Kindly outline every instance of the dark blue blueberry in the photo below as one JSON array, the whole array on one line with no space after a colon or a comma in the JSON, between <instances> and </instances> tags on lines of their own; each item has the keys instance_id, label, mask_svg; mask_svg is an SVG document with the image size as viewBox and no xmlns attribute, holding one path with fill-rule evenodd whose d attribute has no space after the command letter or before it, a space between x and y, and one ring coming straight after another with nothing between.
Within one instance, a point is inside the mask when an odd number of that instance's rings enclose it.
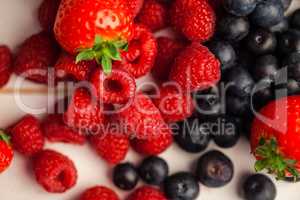
<instances>
[{"instance_id":1,"label":"dark blue blueberry","mask_svg":"<svg viewBox=\"0 0 300 200\"><path fill-rule=\"evenodd\" d=\"M300 31L300 9L297 10L292 14L291 19L291 24L292 28L299 29Z\"/></svg>"},{"instance_id":2,"label":"dark blue blueberry","mask_svg":"<svg viewBox=\"0 0 300 200\"><path fill-rule=\"evenodd\" d=\"M279 65L278 61L276 57L270 54L262 56L261 56L257 58L252 70L251 71L253 78L258 81L262 79L266 79L267 78L273 80L274 80L276 75L278 71Z\"/></svg>"},{"instance_id":3,"label":"dark blue blueberry","mask_svg":"<svg viewBox=\"0 0 300 200\"><path fill-rule=\"evenodd\" d=\"M287 67L289 77L298 81L300 81L300 52L295 52L286 56L283 61L283 66L286 67Z\"/></svg>"},{"instance_id":4,"label":"dark blue blueberry","mask_svg":"<svg viewBox=\"0 0 300 200\"><path fill-rule=\"evenodd\" d=\"M287 84L288 95L293 95L300 94L300 82L296 80L289 78Z\"/></svg>"},{"instance_id":5,"label":"dark blue blueberry","mask_svg":"<svg viewBox=\"0 0 300 200\"><path fill-rule=\"evenodd\" d=\"M275 98L274 89L274 80L268 79L263 79L261 80L255 84L255 87L253 88L252 103L252 107L257 111L264 106L270 101L274 99Z\"/></svg>"},{"instance_id":6,"label":"dark blue blueberry","mask_svg":"<svg viewBox=\"0 0 300 200\"><path fill-rule=\"evenodd\" d=\"M229 114L235 116L242 117L245 113L249 112L250 109L249 104L250 106L249 98L242 98L235 96L231 95L227 95L226 98L226 114Z\"/></svg>"},{"instance_id":7,"label":"dark blue blueberry","mask_svg":"<svg viewBox=\"0 0 300 200\"><path fill-rule=\"evenodd\" d=\"M206 153L199 159L197 164L196 171L196 177L197 175L199 181L204 185L208 187L213 187L213 188L225 186L227 184L232 180L234 172L234 167L232 161L224 154L222 152L213 150Z\"/></svg>"},{"instance_id":8,"label":"dark blue blueberry","mask_svg":"<svg viewBox=\"0 0 300 200\"><path fill-rule=\"evenodd\" d=\"M255 60L255 55L248 50L243 47L237 50L238 60L238 65L246 69L248 69L252 68Z\"/></svg>"},{"instance_id":9,"label":"dark blue blueberry","mask_svg":"<svg viewBox=\"0 0 300 200\"><path fill-rule=\"evenodd\" d=\"M206 116L215 116L220 114L221 110L221 106L219 90L218 88L212 88L204 91L200 91L194 94L194 98L196 101L196 109L197 115L201 116L205 115Z\"/></svg>"},{"instance_id":10,"label":"dark blue blueberry","mask_svg":"<svg viewBox=\"0 0 300 200\"><path fill-rule=\"evenodd\" d=\"M257 2L257 0L224 0L223 3L226 10L230 13L237 16L246 16L250 14L255 9Z\"/></svg>"},{"instance_id":11,"label":"dark blue blueberry","mask_svg":"<svg viewBox=\"0 0 300 200\"><path fill-rule=\"evenodd\" d=\"M287 31L289 28L289 22L287 18L285 18L277 24L273 26L270 27L269 30L274 33L281 33Z\"/></svg>"},{"instance_id":12,"label":"dark blue blueberry","mask_svg":"<svg viewBox=\"0 0 300 200\"><path fill-rule=\"evenodd\" d=\"M289 54L295 52L300 52L300 30L291 29L285 32L281 33L278 39L278 50L283 54Z\"/></svg>"},{"instance_id":13,"label":"dark blue blueberry","mask_svg":"<svg viewBox=\"0 0 300 200\"><path fill-rule=\"evenodd\" d=\"M131 190L136 187L137 183L138 183L139 177L138 173L136 169L132 164L128 163L123 163L125 164L120 164L115 167L113 171L113 181L115 185L119 188L123 190Z\"/></svg>"}]
</instances>

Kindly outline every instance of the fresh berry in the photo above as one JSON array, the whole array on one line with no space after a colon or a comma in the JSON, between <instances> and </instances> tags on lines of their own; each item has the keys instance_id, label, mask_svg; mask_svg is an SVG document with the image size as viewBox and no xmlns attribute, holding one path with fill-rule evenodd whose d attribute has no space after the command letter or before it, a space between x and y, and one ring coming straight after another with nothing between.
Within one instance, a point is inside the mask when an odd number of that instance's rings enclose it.
<instances>
[{"instance_id":1,"label":"fresh berry","mask_svg":"<svg viewBox=\"0 0 300 200\"><path fill-rule=\"evenodd\" d=\"M157 98L153 98L153 102L160 111L166 123L170 123L184 120L185 118L190 117L193 113L195 105L190 93L186 94L187 93L179 88L178 88L173 85L166 85L160 87Z\"/></svg>"},{"instance_id":2,"label":"fresh berry","mask_svg":"<svg viewBox=\"0 0 300 200\"><path fill-rule=\"evenodd\" d=\"M149 30L144 27L140 25L135 25L134 32L133 40L129 44L128 51L122 51L122 61L116 63L116 67L125 70L136 78L143 76L150 72L154 65L157 52L157 44L153 34Z\"/></svg>"},{"instance_id":3,"label":"fresh berry","mask_svg":"<svg viewBox=\"0 0 300 200\"><path fill-rule=\"evenodd\" d=\"M238 117L242 117L249 112L250 112L250 102L249 98L243 98L233 95L227 95L226 98L226 113L231 115L234 116Z\"/></svg>"},{"instance_id":4,"label":"fresh berry","mask_svg":"<svg viewBox=\"0 0 300 200\"><path fill-rule=\"evenodd\" d=\"M181 172L174 174L166 179L164 185L164 190L168 198L174 200L180 199L181 200L194 200L198 197L200 189L199 184L196 179L192 174L185 172Z\"/></svg>"},{"instance_id":5,"label":"fresh berry","mask_svg":"<svg viewBox=\"0 0 300 200\"><path fill-rule=\"evenodd\" d=\"M248 200L273 200L276 198L277 192L275 185L270 178L262 174L255 174L250 176L246 179L246 180L243 185L243 190L245 199Z\"/></svg>"},{"instance_id":6,"label":"fresh berry","mask_svg":"<svg viewBox=\"0 0 300 200\"><path fill-rule=\"evenodd\" d=\"M282 21L275 25L270 27L269 30L274 33L281 33L287 31L289 28L289 22L287 18L284 18Z\"/></svg>"},{"instance_id":7,"label":"fresh berry","mask_svg":"<svg viewBox=\"0 0 300 200\"><path fill-rule=\"evenodd\" d=\"M300 30L297 30L291 29L287 31L282 33L279 37L278 42L278 50L283 54L289 54L295 52L299 52L300 50Z\"/></svg>"},{"instance_id":8,"label":"fresh berry","mask_svg":"<svg viewBox=\"0 0 300 200\"><path fill-rule=\"evenodd\" d=\"M278 61L276 57L270 54L262 56L261 56L257 58L256 59L253 69L251 70L252 72L253 78L257 80L258 81L262 79L269 79L274 80L277 74L278 68L279 70L279 65Z\"/></svg>"},{"instance_id":9,"label":"fresh berry","mask_svg":"<svg viewBox=\"0 0 300 200\"><path fill-rule=\"evenodd\" d=\"M10 50L7 46L3 45L1 45L0 48L0 87L3 87L9 80L11 75L12 69L12 54Z\"/></svg>"},{"instance_id":10,"label":"fresh berry","mask_svg":"<svg viewBox=\"0 0 300 200\"><path fill-rule=\"evenodd\" d=\"M139 14L136 19L137 22L145 26L153 32L166 27L168 24L168 10L166 5L162 3L161 3L157 0L146 0Z\"/></svg>"},{"instance_id":11,"label":"fresh berry","mask_svg":"<svg viewBox=\"0 0 300 200\"><path fill-rule=\"evenodd\" d=\"M143 186L134 191L128 198L128 200L167 200L167 199L163 193L157 189L149 186Z\"/></svg>"},{"instance_id":12,"label":"fresh berry","mask_svg":"<svg viewBox=\"0 0 300 200\"><path fill-rule=\"evenodd\" d=\"M183 48L184 44L180 41L173 39L165 37L158 37L157 40L158 47L158 51L156 59L155 64L152 70L152 73L155 79L162 81L164 81L168 80L169 74L171 70L171 68L175 58Z\"/></svg>"},{"instance_id":13,"label":"fresh berry","mask_svg":"<svg viewBox=\"0 0 300 200\"><path fill-rule=\"evenodd\" d=\"M145 182L148 184L153 185L159 185L164 182L169 173L169 167L166 161L161 158L155 156L151 156L146 158L145 158L140 165L138 169L139 171L140 176L143 180Z\"/></svg>"},{"instance_id":14,"label":"fresh berry","mask_svg":"<svg viewBox=\"0 0 300 200\"><path fill-rule=\"evenodd\" d=\"M172 4L171 13L171 22L174 27L185 35L189 40L197 42L203 42L209 40L213 35L215 31L216 16L213 9L209 4L207 0L195 0L189 1L181 0L177 0Z\"/></svg>"},{"instance_id":15,"label":"fresh berry","mask_svg":"<svg viewBox=\"0 0 300 200\"><path fill-rule=\"evenodd\" d=\"M246 16L253 12L256 7L257 3L257 0L223 0L223 3L226 10L230 13L237 16Z\"/></svg>"},{"instance_id":16,"label":"fresh berry","mask_svg":"<svg viewBox=\"0 0 300 200\"><path fill-rule=\"evenodd\" d=\"M219 151L217 151L213 150L208 152L201 156L197 163L196 174L198 178L201 183L208 187L220 187L224 186L229 183L232 179L233 177L234 169L232 161L224 154Z\"/></svg>"},{"instance_id":17,"label":"fresh berry","mask_svg":"<svg viewBox=\"0 0 300 200\"><path fill-rule=\"evenodd\" d=\"M128 163L124 163L116 166L115 167L113 171L113 181L115 185L119 188L123 190L131 190L135 188L138 182L139 178L139 176L137 170L132 164Z\"/></svg>"},{"instance_id":18,"label":"fresh berry","mask_svg":"<svg viewBox=\"0 0 300 200\"><path fill-rule=\"evenodd\" d=\"M220 114L222 106L221 104L220 93L217 87L215 87L202 91L196 92L194 95L194 97L196 101L196 111L199 116L217 116Z\"/></svg>"},{"instance_id":19,"label":"fresh berry","mask_svg":"<svg viewBox=\"0 0 300 200\"><path fill-rule=\"evenodd\" d=\"M144 0L127 0L128 5L129 3L129 8L133 13L133 17L136 17L138 13L139 13L143 6L144 2Z\"/></svg>"},{"instance_id":20,"label":"fresh berry","mask_svg":"<svg viewBox=\"0 0 300 200\"><path fill-rule=\"evenodd\" d=\"M42 32L32 36L25 41L21 46L17 54L16 59L14 65L14 71L15 73L24 77L30 80L40 83L47 83L48 81L48 74L48 68L53 67L57 59L58 54L58 50L53 40L46 32Z\"/></svg>"},{"instance_id":21,"label":"fresh berry","mask_svg":"<svg viewBox=\"0 0 300 200\"><path fill-rule=\"evenodd\" d=\"M293 14L291 18L291 24L292 28L294 28L300 30L300 9L299 9L297 10L293 13Z\"/></svg>"},{"instance_id":22,"label":"fresh berry","mask_svg":"<svg viewBox=\"0 0 300 200\"><path fill-rule=\"evenodd\" d=\"M123 70L113 69L111 73L107 75L100 69L96 69L93 73L93 74L90 81L96 90L96 94L99 100L104 103L124 104L134 99L135 94L136 90L136 86L135 79L131 75L124 71Z\"/></svg>"},{"instance_id":23,"label":"fresh berry","mask_svg":"<svg viewBox=\"0 0 300 200\"><path fill-rule=\"evenodd\" d=\"M32 155L37 153L43 149L44 145L44 137L38 119L33 116L29 115L26 115L10 129L11 134L12 138L12 142L14 149L27 156L32 156Z\"/></svg>"},{"instance_id":24,"label":"fresh berry","mask_svg":"<svg viewBox=\"0 0 300 200\"><path fill-rule=\"evenodd\" d=\"M80 200L120 200L116 193L112 190L106 187L102 186L97 186L90 188L85 191L80 197Z\"/></svg>"},{"instance_id":25,"label":"fresh berry","mask_svg":"<svg viewBox=\"0 0 300 200\"><path fill-rule=\"evenodd\" d=\"M178 84L184 89L194 91L206 89L216 84L220 79L221 73L220 67L220 63L216 57L205 47L198 43L194 43L187 47L178 55L172 68L170 76L170 80L174 81Z\"/></svg>"},{"instance_id":26,"label":"fresh berry","mask_svg":"<svg viewBox=\"0 0 300 200\"><path fill-rule=\"evenodd\" d=\"M284 7L285 12L287 10L288 10L293 0L280 0L282 3Z\"/></svg>"},{"instance_id":27,"label":"fresh berry","mask_svg":"<svg viewBox=\"0 0 300 200\"><path fill-rule=\"evenodd\" d=\"M51 193L62 193L74 187L77 181L77 171L73 162L66 156L58 152L51 150L44 150L39 153L35 156L33 163L33 168L37 182L47 191Z\"/></svg>"},{"instance_id":28,"label":"fresh berry","mask_svg":"<svg viewBox=\"0 0 300 200\"><path fill-rule=\"evenodd\" d=\"M44 136L51 142L61 142L73 144L79 144L81 145L85 143L85 136L78 132L78 131L71 128L67 126L66 125L63 120L63 115L61 114L49 114L43 121L41 125L43 132Z\"/></svg>"},{"instance_id":29,"label":"fresh berry","mask_svg":"<svg viewBox=\"0 0 300 200\"><path fill-rule=\"evenodd\" d=\"M292 78L297 80L300 81L300 52L295 52L286 56L283 60L283 66L286 67L287 67L288 75L289 78Z\"/></svg>"},{"instance_id":30,"label":"fresh berry","mask_svg":"<svg viewBox=\"0 0 300 200\"><path fill-rule=\"evenodd\" d=\"M271 102L261 109L259 113L260 118L255 118L252 124L251 139L251 145L253 154L256 156L257 160L255 167L257 171L260 171L266 169L269 173L274 174L280 179L284 179L286 177L291 177L295 179L299 178L299 170L300 168L299 163L300 155L298 151L296 151L297 147L297 143L300 139L299 135L298 122L300 102L299 96L289 96Z\"/></svg>"},{"instance_id":31,"label":"fresh berry","mask_svg":"<svg viewBox=\"0 0 300 200\"><path fill-rule=\"evenodd\" d=\"M10 137L3 132L5 131L0 130L0 173L4 172L10 165L13 159L14 153L10 144Z\"/></svg>"},{"instance_id":32,"label":"fresh berry","mask_svg":"<svg viewBox=\"0 0 300 200\"><path fill-rule=\"evenodd\" d=\"M72 80L82 81L88 79L92 71L92 70L96 68L96 62L92 61L80 61L80 62L76 64L75 57L71 55L64 53L62 53L58 59L54 67L55 69L55 74L58 79L66 79L70 78Z\"/></svg>"},{"instance_id":33,"label":"fresh berry","mask_svg":"<svg viewBox=\"0 0 300 200\"><path fill-rule=\"evenodd\" d=\"M53 30L54 25L57 13L61 0L43 0L42 4L40 5L39 10L38 16L39 22L44 31L52 32Z\"/></svg>"}]
</instances>

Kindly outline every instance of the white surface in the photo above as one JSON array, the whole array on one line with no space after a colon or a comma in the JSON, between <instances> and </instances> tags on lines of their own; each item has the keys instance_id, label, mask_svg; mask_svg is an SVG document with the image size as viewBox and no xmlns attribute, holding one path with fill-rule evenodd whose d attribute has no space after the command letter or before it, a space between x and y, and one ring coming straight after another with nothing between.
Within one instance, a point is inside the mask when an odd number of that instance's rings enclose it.
<instances>
[{"instance_id":1,"label":"white surface","mask_svg":"<svg viewBox=\"0 0 300 200\"><path fill-rule=\"evenodd\" d=\"M75 163L78 170L79 178L76 187L64 194L50 194L44 191L35 181L31 170L29 161L16 154L12 166L4 173L0 175L0 200L75 200L82 191L89 187L101 184L114 188L120 195L123 200L126 195L115 188L111 182L110 177L111 169L99 158L95 154L87 145L83 147L61 144L47 144L47 147L55 149L69 156ZM8 44L13 49L31 34L39 31L36 19L36 10L41 0L0 0L0 43ZM243 140L233 149L223 151L233 160L235 167L235 172L234 179L230 184L223 188L219 189L210 189L201 185L201 192L198 200L236 200L240 199L239 194L242 178L246 174L252 173L254 160L250 154L250 150L247 142ZM172 173L183 170L190 170L196 160L201 154L192 155L183 152L175 145L162 155L169 163ZM24 113L20 110L16 104L13 96L4 95L0 95L0 127L5 127L21 117ZM277 182L278 194L277 200L282 200L286 199L293 200L298 200L300 196L299 190L300 184L292 184L281 182ZM24 97L29 105L40 107L45 107L47 104L47 98L42 96ZM131 151L126 159L138 163L142 158ZM296 4L300 4L300 0L294 0L294 8L296 8ZM7 87L12 87L14 80L13 78ZM211 144L210 149L216 148ZM32 84L27 83L24 87Z\"/></svg>"}]
</instances>

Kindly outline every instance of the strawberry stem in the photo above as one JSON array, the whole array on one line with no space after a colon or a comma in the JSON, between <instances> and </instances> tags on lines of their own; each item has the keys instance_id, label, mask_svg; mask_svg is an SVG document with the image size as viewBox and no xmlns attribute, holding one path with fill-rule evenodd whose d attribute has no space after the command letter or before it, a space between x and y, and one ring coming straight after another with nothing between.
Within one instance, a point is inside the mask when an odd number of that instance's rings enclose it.
<instances>
[{"instance_id":1,"label":"strawberry stem","mask_svg":"<svg viewBox=\"0 0 300 200\"><path fill-rule=\"evenodd\" d=\"M10 145L10 136L9 136L4 132L5 131L0 129L0 141L4 141L6 144Z\"/></svg>"},{"instance_id":2,"label":"strawberry stem","mask_svg":"<svg viewBox=\"0 0 300 200\"><path fill-rule=\"evenodd\" d=\"M255 169L258 173L259 172L266 169L270 174L275 174L277 179L277 180L281 180L285 178L288 171L291 174L295 181L299 178L299 172L296 167L297 162L296 160L288 159L285 158L280 151L278 147L277 140L274 138L267 140L265 138L261 138L259 142L259 146L256 149L255 153L260 159L255 164Z\"/></svg>"}]
</instances>

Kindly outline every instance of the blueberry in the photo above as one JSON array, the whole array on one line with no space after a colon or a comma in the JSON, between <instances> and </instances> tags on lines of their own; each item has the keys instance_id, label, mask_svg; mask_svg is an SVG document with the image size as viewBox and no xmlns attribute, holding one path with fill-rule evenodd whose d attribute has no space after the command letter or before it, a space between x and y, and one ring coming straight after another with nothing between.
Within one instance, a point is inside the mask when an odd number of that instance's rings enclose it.
<instances>
[{"instance_id":1,"label":"blueberry","mask_svg":"<svg viewBox=\"0 0 300 200\"><path fill-rule=\"evenodd\" d=\"M250 25L248 19L244 17L238 17L230 15L229 15L220 19L217 26L217 32L221 38L225 39L230 41L237 42L241 40L247 36L249 32Z\"/></svg>"},{"instance_id":2,"label":"blueberry","mask_svg":"<svg viewBox=\"0 0 300 200\"><path fill-rule=\"evenodd\" d=\"M136 169L132 164L128 163L123 163L125 164L120 164L115 167L113 171L113 181L115 185L119 188L123 190L132 190L137 185L139 178L138 173Z\"/></svg>"},{"instance_id":3,"label":"blueberry","mask_svg":"<svg viewBox=\"0 0 300 200\"><path fill-rule=\"evenodd\" d=\"M169 171L168 163L167 165L166 161L161 158L155 156L151 156L147 158L143 160L143 161L139 167L139 172L140 176L147 184L154 185L160 185L165 179L168 175Z\"/></svg>"},{"instance_id":4,"label":"blueberry","mask_svg":"<svg viewBox=\"0 0 300 200\"><path fill-rule=\"evenodd\" d=\"M276 48L277 44L277 40L275 35L271 32L267 30L263 29L257 29L253 31L252 31L245 40L248 49L253 53L257 55L261 55L274 52Z\"/></svg>"},{"instance_id":5,"label":"blueberry","mask_svg":"<svg viewBox=\"0 0 300 200\"><path fill-rule=\"evenodd\" d=\"M300 82L296 80L292 79L288 79L287 85L288 95L293 95L300 94Z\"/></svg>"},{"instance_id":6,"label":"blueberry","mask_svg":"<svg viewBox=\"0 0 300 200\"><path fill-rule=\"evenodd\" d=\"M244 195L246 200L274 200L276 197L277 192L274 183L266 176L262 174L257 174L249 176L243 185L243 189Z\"/></svg>"},{"instance_id":7,"label":"blueberry","mask_svg":"<svg viewBox=\"0 0 300 200\"><path fill-rule=\"evenodd\" d=\"M266 28L273 26L277 24L284 19L284 9L281 1L279 0L261 0L257 5L255 9L250 16L250 20L251 20L253 24Z\"/></svg>"},{"instance_id":8,"label":"blueberry","mask_svg":"<svg viewBox=\"0 0 300 200\"><path fill-rule=\"evenodd\" d=\"M291 17L291 24L292 28L299 29L300 31L300 9L299 9L295 11Z\"/></svg>"},{"instance_id":9,"label":"blueberry","mask_svg":"<svg viewBox=\"0 0 300 200\"><path fill-rule=\"evenodd\" d=\"M231 67L235 64L236 60L236 54L234 49L231 44L225 41L218 41L214 40L216 41L212 41L207 44L208 47L215 56L220 60L221 64L221 69L224 70L225 70Z\"/></svg>"},{"instance_id":10,"label":"blueberry","mask_svg":"<svg viewBox=\"0 0 300 200\"><path fill-rule=\"evenodd\" d=\"M225 81L227 89L229 94L232 94L243 98L251 95L251 92L254 85L254 82L251 76L246 69L243 68L238 66L236 66L226 71L226 72L223 77L224 82Z\"/></svg>"},{"instance_id":11,"label":"blueberry","mask_svg":"<svg viewBox=\"0 0 300 200\"><path fill-rule=\"evenodd\" d=\"M254 57L256 56L248 50L244 48L241 48L237 50L238 58L238 65L246 69L248 69L252 68L255 60Z\"/></svg>"},{"instance_id":12,"label":"blueberry","mask_svg":"<svg viewBox=\"0 0 300 200\"><path fill-rule=\"evenodd\" d=\"M219 114L221 111L221 105L218 88L212 88L204 91L200 91L196 93L195 93L194 97L196 101L196 110L198 114L198 115L203 116L203 115L208 116L214 116L219 115Z\"/></svg>"},{"instance_id":13,"label":"blueberry","mask_svg":"<svg viewBox=\"0 0 300 200\"><path fill-rule=\"evenodd\" d=\"M194 200L198 197L200 189L199 185L196 178L190 173L184 172L179 172L167 178L164 185L164 190L166 195L168 199L173 200Z\"/></svg>"},{"instance_id":14,"label":"blueberry","mask_svg":"<svg viewBox=\"0 0 300 200\"><path fill-rule=\"evenodd\" d=\"M295 52L286 56L283 61L283 66L286 67L287 67L288 72L288 76L291 78L296 79L294 80L300 81L300 52Z\"/></svg>"},{"instance_id":15,"label":"blueberry","mask_svg":"<svg viewBox=\"0 0 300 200\"><path fill-rule=\"evenodd\" d=\"M226 113L234 116L241 117L246 113L249 112L250 109L249 104L250 106L249 98L242 98L235 96L231 95L227 95L226 98Z\"/></svg>"},{"instance_id":16,"label":"blueberry","mask_svg":"<svg viewBox=\"0 0 300 200\"><path fill-rule=\"evenodd\" d=\"M270 27L269 30L274 33L281 33L288 30L289 28L289 22L287 18L285 18L277 24L273 26Z\"/></svg>"},{"instance_id":17,"label":"blueberry","mask_svg":"<svg viewBox=\"0 0 300 200\"><path fill-rule=\"evenodd\" d=\"M274 89L274 80L268 79L263 79L256 83L256 84L252 92L253 92L252 100L253 108L254 108L257 110L258 110L267 104L267 103L275 98Z\"/></svg>"},{"instance_id":18,"label":"blueberry","mask_svg":"<svg viewBox=\"0 0 300 200\"><path fill-rule=\"evenodd\" d=\"M237 16L246 16L253 12L256 6L257 2L257 0L224 0L223 3L226 10L230 13Z\"/></svg>"},{"instance_id":19,"label":"blueberry","mask_svg":"<svg viewBox=\"0 0 300 200\"><path fill-rule=\"evenodd\" d=\"M288 9L290 6L292 2L292 0L281 0L282 3L285 11L288 10Z\"/></svg>"},{"instance_id":20,"label":"blueberry","mask_svg":"<svg viewBox=\"0 0 300 200\"><path fill-rule=\"evenodd\" d=\"M179 128L175 130L174 129L176 143L184 150L191 153L197 153L202 151L206 149L210 141L211 135L210 137L210 132L209 127L207 127L208 122L206 121L202 121L196 118L190 118L182 122L177 123L177 124Z\"/></svg>"},{"instance_id":21,"label":"blueberry","mask_svg":"<svg viewBox=\"0 0 300 200\"><path fill-rule=\"evenodd\" d=\"M232 162L226 155L219 151L214 150L209 152L208 152L201 157L198 161L196 170L196 174L198 178L201 183L208 187L220 187L224 186L230 182L232 180L234 171L234 167Z\"/></svg>"},{"instance_id":22,"label":"blueberry","mask_svg":"<svg viewBox=\"0 0 300 200\"><path fill-rule=\"evenodd\" d=\"M267 78L273 80L274 80L278 70L279 66L279 64L277 58L274 56L269 54L267 55L261 56L257 58L253 68L252 71L252 75L254 79L258 81L259 80Z\"/></svg>"},{"instance_id":23,"label":"blueberry","mask_svg":"<svg viewBox=\"0 0 300 200\"><path fill-rule=\"evenodd\" d=\"M217 125L213 125L215 126L219 126L218 131L214 131L213 137L214 141L219 147L224 148L230 148L236 145L240 137L241 133L241 122L238 118L232 117L228 115L218 117L211 121Z\"/></svg>"},{"instance_id":24,"label":"blueberry","mask_svg":"<svg viewBox=\"0 0 300 200\"><path fill-rule=\"evenodd\" d=\"M279 37L278 40L278 50L283 54L289 54L295 52L300 52L300 32L299 30L291 29L287 31L282 33Z\"/></svg>"}]
</instances>

